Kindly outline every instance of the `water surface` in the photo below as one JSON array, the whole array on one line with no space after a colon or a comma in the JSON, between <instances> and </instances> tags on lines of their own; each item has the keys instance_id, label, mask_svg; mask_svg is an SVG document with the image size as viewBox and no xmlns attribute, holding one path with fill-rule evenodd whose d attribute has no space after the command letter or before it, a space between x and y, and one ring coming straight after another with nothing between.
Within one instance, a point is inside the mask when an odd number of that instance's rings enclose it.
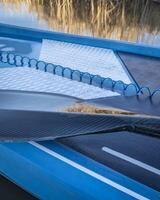
<instances>
[{"instance_id":1,"label":"water surface","mask_svg":"<svg viewBox=\"0 0 160 200\"><path fill-rule=\"evenodd\" d=\"M112 0L11 0L0 0L0 22L5 23L14 24L22 26L58 31L77 34L83 35L87 35L97 37L110 38L120 40L124 40L133 42L144 43L153 45L160 46L160 3L156 3L151 0L118 0L120 1Z\"/></svg>"}]
</instances>

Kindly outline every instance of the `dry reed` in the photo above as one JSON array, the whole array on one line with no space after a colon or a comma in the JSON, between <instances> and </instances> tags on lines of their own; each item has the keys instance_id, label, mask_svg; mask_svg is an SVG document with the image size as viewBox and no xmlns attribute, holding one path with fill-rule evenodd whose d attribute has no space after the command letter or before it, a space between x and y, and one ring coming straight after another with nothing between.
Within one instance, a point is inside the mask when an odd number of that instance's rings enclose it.
<instances>
[{"instance_id":1,"label":"dry reed","mask_svg":"<svg viewBox=\"0 0 160 200\"><path fill-rule=\"evenodd\" d=\"M156 4L151 0L86 0L11 0L0 0L2 2L5 4L9 3L13 3L17 5L17 6L23 3L28 6L29 12L36 12L39 19L45 20L50 28L55 30L71 33L96 36L100 37L118 39L131 41L135 42L139 40L145 40L146 36L143 36L147 33L154 35L160 34L160 4ZM153 40L150 41L152 44ZM149 42L147 38L147 42Z\"/></svg>"},{"instance_id":2,"label":"dry reed","mask_svg":"<svg viewBox=\"0 0 160 200\"><path fill-rule=\"evenodd\" d=\"M111 114L120 115L118 114L127 115L134 115L136 114L128 111L120 110L118 110L111 108L98 107L96 106L85 104L79 103L81 104L76 104L72 106L65 109L64 111L66 112L70 112L85 113L101 114Z\"/></svg>"}]
</instances>

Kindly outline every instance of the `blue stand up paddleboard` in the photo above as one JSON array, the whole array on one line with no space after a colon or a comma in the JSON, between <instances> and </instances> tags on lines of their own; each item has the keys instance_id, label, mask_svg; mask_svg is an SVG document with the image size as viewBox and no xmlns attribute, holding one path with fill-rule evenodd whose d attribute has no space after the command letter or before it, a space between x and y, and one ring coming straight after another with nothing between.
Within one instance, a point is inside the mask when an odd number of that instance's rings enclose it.
<instances>
[{"instance_id":1,"label":"blue stand up paddleboard","mask_svg":"<svg viewBox=\"0 0 160 200\"><path fill-rule=\"evenodd\" d=\"M0 67L0 174L7 178L38 199L68 199L85 200L94 199L98 200L105 199L160 199L160 145L160 91L159 84L160 76L159 72L160 64L160 48L110 40L38 30L8 25L0 24ZM9 52L2 48L6 45L11 47Z\"/></svg>"}]
</instances>

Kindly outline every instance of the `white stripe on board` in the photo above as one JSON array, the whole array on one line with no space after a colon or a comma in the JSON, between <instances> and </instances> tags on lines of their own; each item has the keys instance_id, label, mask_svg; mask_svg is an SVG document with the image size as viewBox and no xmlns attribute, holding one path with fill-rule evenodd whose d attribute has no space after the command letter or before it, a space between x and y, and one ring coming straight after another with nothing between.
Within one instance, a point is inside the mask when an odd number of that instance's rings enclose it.
<instances>
[{"instance_id":1,"label":"white stripe on board","mask_svg":"<svg viewBox=\"0 0 160 200\"><path fill-rule=\"evenodd\" d=\"M99 174L79 164L59 154L47 148L46 147L35 142L28 142L32 145L48 154L60 160L85 173L99 180L100 181L105 183L115 188L120 191L125 193L137 199L142 200L147 200L149 199L145 197L125 187Z\"/></svg>"},{"instance_id":2,"label":"white stripe on board","mask_svg":"<svg viewBox=\"0 0 160 200\"><path fill-rule=\"evenodd\" d=\"M149 171L158 175L160 175L160 170L149 165L135 159L130 157L118 152L107 147L102 147L102 151L106 151L105 152L115 156L131 163L140 167Z\"/></svg>"}]
</instances>

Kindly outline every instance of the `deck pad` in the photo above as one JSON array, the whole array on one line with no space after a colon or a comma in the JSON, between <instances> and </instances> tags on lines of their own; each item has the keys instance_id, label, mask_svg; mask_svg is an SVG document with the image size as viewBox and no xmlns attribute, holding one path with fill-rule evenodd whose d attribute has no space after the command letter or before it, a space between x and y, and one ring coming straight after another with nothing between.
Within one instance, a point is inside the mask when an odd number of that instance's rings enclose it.
<instances>
[{"instance_id":1,"label":"deck pad","mask_svg":"<svg viewBox=\"0 0 160 200\"><path fill-rule=\"evenodd\" d=\"M89 99L101 97L112 96L118 95L118 93L103 89L76 81L70 80L66 78L55 75L52 74L47 72L45 73L42 71L31 68L25 67L17 67L13 68L6 68L0 69L0 89L11 90L16 90L29 91L40 92L55 93L60 94L67 95L83 99Z\"/></svg>"},{"instance_id":2,"label":"deck pad","mask_svg":"<svg viewBox=\"0 0 160 200\"><path fill-rule=\"evenodd\" d=\"M70 43L44 39L42 42L42 46L39 59L49 63L53 63L64 67L68 67L72 69L77 70L84 72L87 72L94 75L99 75L106 78L111 78L116 81L120 80L128 84L132 82L131 78L129 74L118 58L113 51L113 50L89 46Z\"/></svg>"}]
</instances>

